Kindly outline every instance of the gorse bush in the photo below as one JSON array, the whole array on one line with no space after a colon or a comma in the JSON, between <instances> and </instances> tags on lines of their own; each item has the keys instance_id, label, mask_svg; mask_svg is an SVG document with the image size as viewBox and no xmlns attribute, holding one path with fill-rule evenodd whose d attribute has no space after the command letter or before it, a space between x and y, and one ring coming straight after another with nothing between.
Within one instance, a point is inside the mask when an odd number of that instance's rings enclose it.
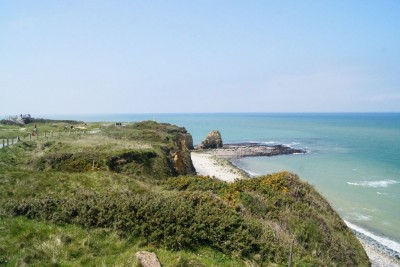
<instances>
[{"instance_id":1,"label":"gorse bush","mask_svg":"<svg viewBox=\"0 0 400 267\"><path fill-rule=\"evenodd\" d=\"M160 196L148 194L141 195L117 194L100 195L95 193L91 193L71 199L57 199L53 198L37 199L32 199L20 202L8 201L4 206L9 214L15 216L25 216L32 219L37 219L59 224L70 223L81 225L90 228L98 227L103 228L113 228L123 235L142 236L147 243L161 245L171 249L194 248L204 246L210 246L228 254L232 254L241 257L256 257L261 262L271 255L284 255L283 247L267 245L260 240L273 239L271 232L267 232L256 222L247 221L213 194L205 193L182 193L166 198Z\"/></svg>"},{"instance_id":2,"label":"gorse bush","mask_svg":"<svg viewBox=\"0 0 400 267\"><path fill-rule=\"evenodd\" d=\"M331 207L327 201L322 197L309 185L301 181L296 175L286 172L281 172L275 174L240 180L229 184L212 178L202 177L178 177L167 180L164 184L167 189L172 189L189 192L212 192L219 196L223 201L233 209L239 211L246 220L260 222L263 226L264 231L272 231L274 238L264 241L269 244L277 242L289 248L291 239L296 239L296 254L299 258L298 262L303 261L323 266L323 262L344 262L348 265L358 265L362 260L360 253L365 256L360 245L356 239L352 238L352 234L342 220ZM286 259L275 254L272 261L279 262ZM313 257L309 258L310 250Z\"/></svg>"},{"instance_id":3,"label":"gorse bush","mask_svg":"<svg viewBox=\"0 0 400 267\"><path fill-rule=\"evenodd\" d=\"M270 262L285 264L292 239L296 241L295 259L298 263L314 265L323 265L328 262L341 262L347 265L358 265L362 261L357 250L357 241L349 242L350 232L326 202L321 197L309 197L313 190L310 186L299 181L298 177L289 173L279 173L252 179L242 180L230 184L210 178L204 177L183 176L169 179L164 184L165 189L172 190L167 196L148 192L140 194L124 193L111 193L101 194L90 192L78 195L74 198L53 198L31 199L20 201L7 201L4 205L6 212L13 216L21 216L61 224L75 224L90 228L109 228L117 231L123 236L141 236L145 243L176 250L191 249L208 246L232 256L249 259L260 264Z\"/></svg>"},{"instance_id":4,"label":"gorse bush","mask_svg":"<svg viewBox=\"0 0 400 267\"><path fill-rule=\"evenodd\" d=\"M163 183L164 187L169 190L190 191L210 191L215 193L220 192L225 189L229 188L229 184L218 179L202 176L180 176L176 177L170 178Z\"/></svg>"}]
</instances>

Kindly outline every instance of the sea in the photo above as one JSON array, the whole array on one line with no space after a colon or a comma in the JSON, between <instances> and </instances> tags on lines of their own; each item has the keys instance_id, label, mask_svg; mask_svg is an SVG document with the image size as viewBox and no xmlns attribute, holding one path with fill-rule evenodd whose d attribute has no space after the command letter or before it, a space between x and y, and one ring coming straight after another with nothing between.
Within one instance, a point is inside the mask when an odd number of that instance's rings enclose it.
<instances>
[{"instance_id":1,"label":"sea","mask_svg":"<svg viewBox=\"0 0 400 267\"><path fill-rule=\"evenodd\" d=\"M400 258L400 113L246 113L208 114L115 114L47 116L57 119L74 119L90 122L98 121L111 122L133 122L145 120L153 120L185 127L193 136L194 144L199 144L211 130L220 130L224 143L253 142L271 145L282 144L292 147L306 149L306 154L285 155L270 157L247 157L232 162L253 176L268 174L285 170L298 174L301 179L314 186L326 199L351 228L375 245Z\"/></svg>"}]
</instances>

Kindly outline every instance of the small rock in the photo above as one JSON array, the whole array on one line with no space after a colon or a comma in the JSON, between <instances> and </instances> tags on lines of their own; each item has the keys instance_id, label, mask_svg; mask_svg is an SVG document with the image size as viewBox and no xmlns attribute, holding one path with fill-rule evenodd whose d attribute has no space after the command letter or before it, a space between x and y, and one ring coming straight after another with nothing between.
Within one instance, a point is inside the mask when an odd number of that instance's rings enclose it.
<instances>
[{"instance_id":1,"label":"small rock","mask_svg":"<svg viewBox=\"0 0 400 267\"><path fill-rule=\"evenodd\" d=\"M155 253L144 251L140 251L136 253L136 255L139 265L143 267L161 267L161 265Z\"/></svg>"}]
</instances>

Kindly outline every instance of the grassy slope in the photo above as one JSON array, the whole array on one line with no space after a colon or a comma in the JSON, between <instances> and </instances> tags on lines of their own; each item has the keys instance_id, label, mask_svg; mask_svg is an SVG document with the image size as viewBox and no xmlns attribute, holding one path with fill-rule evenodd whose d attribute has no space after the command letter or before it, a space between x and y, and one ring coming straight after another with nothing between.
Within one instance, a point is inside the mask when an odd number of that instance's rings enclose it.
<instances>
[{"instance_id":1,"label":"grassy slope","mask_svg":"<svg viewBox=\"0 0 400 267\"><path fill-rule=\"evenodd\" d=\"M175 152L183 150L180 140L185 131L181 128L149 122L120 127L103 127L101 133L94 135L67 135L48 140L25 141L0 151L0 262L8 261L12 265L28 264L40 266L53 264L70 265L126 265L134 263L134 253L139 250L155 251L164 266L233 266L287 264L291 240L295 239L294 262L298 265L349 265L368 266L368 260L361 246L325 200L310 186L302 182L294 174L282 173L228 184L224 182L204 177L180 176L171 159ZM57 125L39 124L38 129L63 128L62 124ZM91 129L102 126L97 124L86 126ZM7 134L15 130L7 125Z\"/></svg>"}]
</instances>

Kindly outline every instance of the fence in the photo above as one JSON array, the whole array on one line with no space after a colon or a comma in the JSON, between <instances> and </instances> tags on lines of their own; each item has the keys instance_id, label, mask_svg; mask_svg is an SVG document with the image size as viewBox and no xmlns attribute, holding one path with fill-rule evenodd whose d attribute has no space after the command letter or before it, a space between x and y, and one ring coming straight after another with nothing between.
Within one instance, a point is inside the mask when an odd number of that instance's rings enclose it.
<instances>
[{"instance_id":1,"label":"fence","mask_svg":"<svg viewBox=\"0 0 400 267\"><path fill-rule=\"evenodd\" d=\"M0 149L3 148L13 145L22 140L40 140L38 139L45 140L49 140L56 137L68 136L72 135L93 134L97 133L101 130L92 130L90 131L68 131L56 132L50 131L52 132L37 133L36 135L31 133L11 138L2 139L0 142Z\"/></svg>"}]
</instances>

